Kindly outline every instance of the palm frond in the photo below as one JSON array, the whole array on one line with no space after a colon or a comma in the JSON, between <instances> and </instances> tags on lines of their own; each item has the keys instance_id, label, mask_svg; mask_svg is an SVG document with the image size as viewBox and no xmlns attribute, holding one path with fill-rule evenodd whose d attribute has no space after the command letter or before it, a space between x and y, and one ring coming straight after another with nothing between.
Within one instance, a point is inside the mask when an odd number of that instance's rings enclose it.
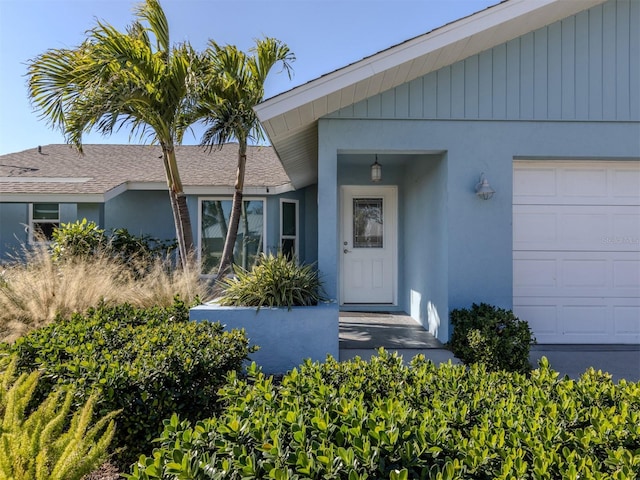
<instances>
[{"instance_id":1,"label":"palm frond","mask_svg":"<svg viewBox=\"0 0 640 480\"><path fill-rule=\"evenodd\" d=\"M156 38L158 51L168 53L170 49L169 28L166 16L158 1L159 0L147 0L146 2L139 4L135 12L138 17L147 21L150 26L150 30Z\"/></svg>"}]
</instances>

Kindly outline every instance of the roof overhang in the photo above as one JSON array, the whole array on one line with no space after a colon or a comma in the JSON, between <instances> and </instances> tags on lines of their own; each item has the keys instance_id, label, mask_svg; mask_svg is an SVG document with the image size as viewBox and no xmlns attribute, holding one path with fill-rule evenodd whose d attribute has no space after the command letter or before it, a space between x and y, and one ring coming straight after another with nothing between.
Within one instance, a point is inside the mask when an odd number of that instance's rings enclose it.
<instances>
[{"instance_id":1,"label":"roof overhang","mask_svg":"<svg viewBox=\"0 0 640 480\"><path fill-rule=\"evenodd\" d=\"M503 2L390 48L269 99L258 105L255 110L294 187L298 188L317 182L317 122L321 117L447 66L602 3L607 0L507 0Z\"/></svg>"}]
</instances>

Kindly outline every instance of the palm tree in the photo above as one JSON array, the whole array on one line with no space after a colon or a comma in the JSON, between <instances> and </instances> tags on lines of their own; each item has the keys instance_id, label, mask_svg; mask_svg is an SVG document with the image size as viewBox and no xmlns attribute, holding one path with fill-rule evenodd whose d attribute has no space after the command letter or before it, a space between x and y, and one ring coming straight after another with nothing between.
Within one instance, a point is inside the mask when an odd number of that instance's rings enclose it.
<instances>
[{"instance_id":1,"label":"palm tree","mask_svg":"<svg viewBox=\"0 0 640 480\"><path fill-rule=\"evenodd\" d=\"M296 58L286 45L278 40L268 37L256 41L256 45L250 50L249 55L231 45L221 46L211 40L207 51L209 72L202 85L201 110L197 115L202 118L207 128L202 139L202 144L211 147L220 146L233 139L238 141L237 171L230 219L217 277L218 281L228 272L232 262L243 202L243 192L248 141L253 140L263 140L264 135L256 114L253 109L264 97L264 87L267 76L276 63L280 63L291 79L291 63Z\"/></svg>"},{"instance_id":2,"label":"palm tree","mask_svg":"<svg viewBox=\"0 0 640 480\"><path fill-rule=\"evenodd\" d=\"M186 266L188 255L193 248L193 238L189 213L175 155L175 145L180 144L187 126L184 121L185 115L194 103L195 79L194 65L200 65L197 55L188 43L170 47L167 18L158 0L147 0L135 9L136 20L123 33L106 23L98 22L81 45L72 49L50 49L28 62L28 82L29 96L36 110L55 128L61 129L67 142L77 147L82 153L82 134L94 129L104 135L108 135L126 125L131 128L131 136L139 136L161 146L164 165L182 265Z\"/></svg>"}]
</instances>

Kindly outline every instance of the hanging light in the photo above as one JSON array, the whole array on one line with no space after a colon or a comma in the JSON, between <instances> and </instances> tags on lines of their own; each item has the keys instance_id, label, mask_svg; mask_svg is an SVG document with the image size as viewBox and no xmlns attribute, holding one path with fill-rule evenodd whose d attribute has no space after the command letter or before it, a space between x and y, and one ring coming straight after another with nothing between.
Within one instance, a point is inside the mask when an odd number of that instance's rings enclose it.
<instances>
[{"instance_id":1,"label":"hanging light","mask_svg":"<svg viewBox=\"0 0 640 480\"><path fill-rule=\"evenodd\" d=\"M382 175L382 168L377 159L377 154L375 157L375 161L371 166L371 181L375 183L377 183L381 181Z\"/></svg>"},{"instance_id":2,"label":"hanging light","mask_svg":"<svg viewBox=\"0 0 640 480\"><path fill-rule=\"evenodd\" d=\"M479 182L476 186L475 190L477 195L484 200L488 200L494 195L495 191L491 187L487 179L486 178L483 172L480 177Z\"/></svg>"}]
</instances>

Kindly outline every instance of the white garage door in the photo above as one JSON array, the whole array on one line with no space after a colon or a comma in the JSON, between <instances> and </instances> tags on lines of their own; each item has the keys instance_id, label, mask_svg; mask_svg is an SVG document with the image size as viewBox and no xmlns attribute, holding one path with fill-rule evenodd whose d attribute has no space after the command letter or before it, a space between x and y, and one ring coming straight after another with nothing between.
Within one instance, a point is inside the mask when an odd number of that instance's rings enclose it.
<instances>
[{"instance_id":1,"label":"white garage door","mask_svg":"<svg viewBox=\"0 0 640 480\"><path fill-rule=\"evenodd\" d=\"M514 165L513 192L513 249L514 313L529 323L539 343L640 343L640 161L516 161Z\"/></svg>"}]
</instances>

